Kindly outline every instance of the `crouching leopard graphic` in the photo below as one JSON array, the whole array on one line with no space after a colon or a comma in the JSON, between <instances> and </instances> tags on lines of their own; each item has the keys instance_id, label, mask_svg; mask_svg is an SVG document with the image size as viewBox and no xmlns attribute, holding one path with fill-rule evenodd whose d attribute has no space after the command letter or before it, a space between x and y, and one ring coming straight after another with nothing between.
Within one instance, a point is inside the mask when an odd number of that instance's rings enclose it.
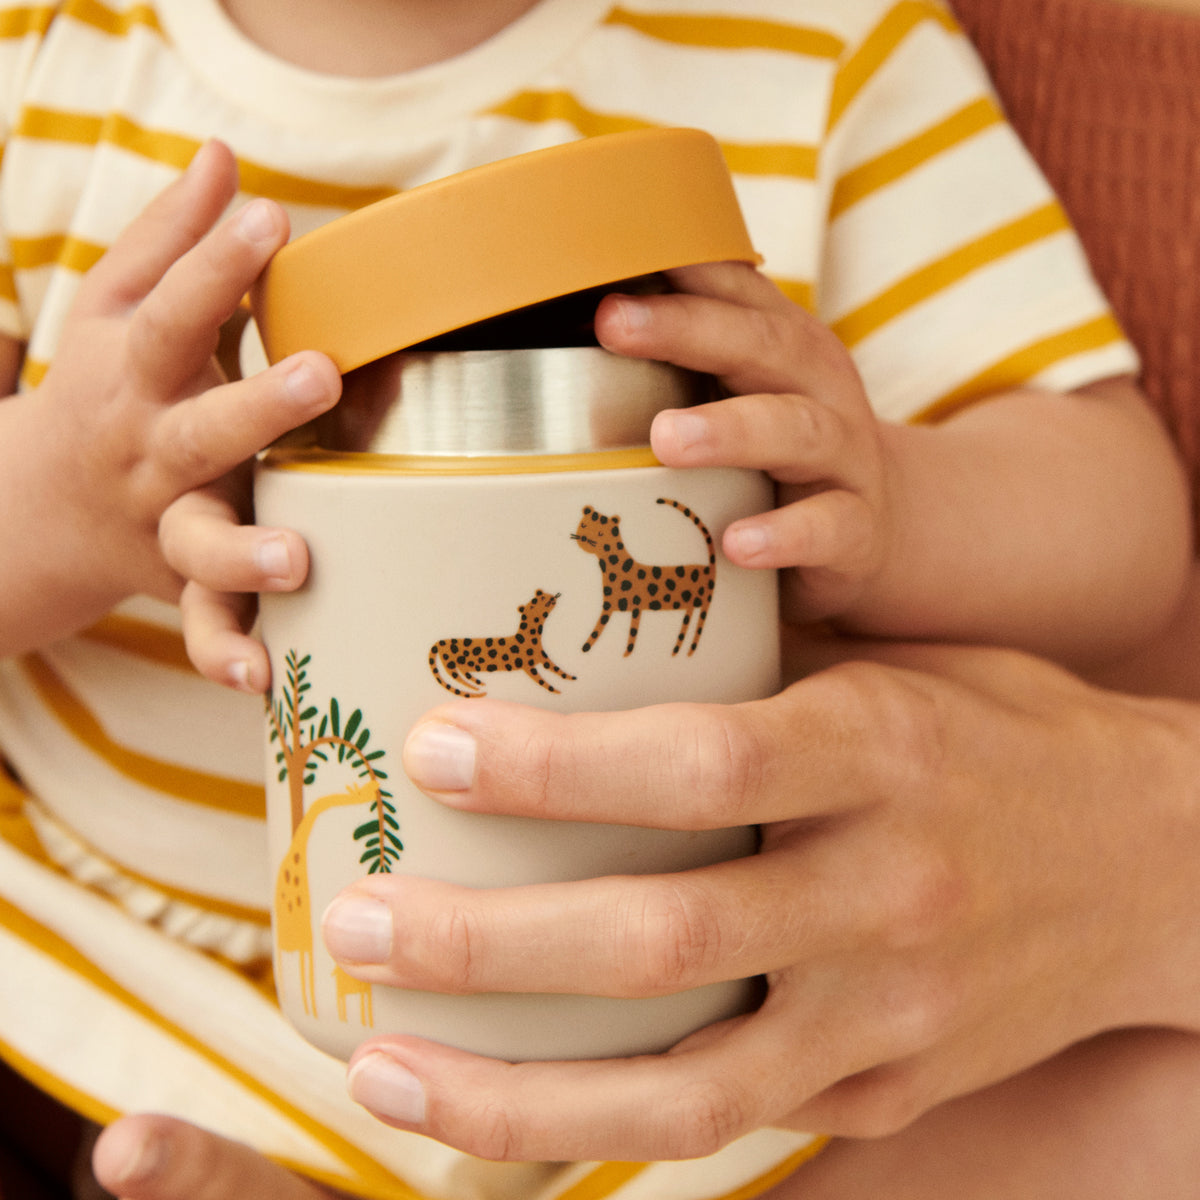
<instances>
[{"instance_id":1,"label":"crouching leopard graphic","mask_svg":"<svg viewBox=\"0 0 1200 1200\"><path fill-rule=\"evenodd\" d=\"M429 655L430 669L439 684L456 696L474 698L486 695L486 688L479 676L488 673L522 671L542 687L555 694L561 691L537 673L540 667L567 681L573 681L577 677L564 671L547 656L542 647L543 625L561 595L547 593L539 589L533 597L518 608L521 618L517 631L511 635L486 637L457 637L440 640L431 647Z\"/></svg>"},{"instance_id":2,"label":"crouching leopard graphic","mask_svg":"<svg viewBox=\"0 0 1200 1200\"><path fill-rule=\"evenodd\" d=\"M708 563L662 566L644 564L633 558L622 541L618 516L607 516L589 506L585 507L576 531L572 536L585 551L597 557L603 581L603 606L595 627L582 648L585 653L595 645L614 612L628 612L631 616L625 656L631 654L634 648L643 611L683 611L683 622L671 654L677 655L683 646L691 623L691 641L686 654L694 655L702 633L715 587L716 559L713 539L705 525L689 508L675 500L660 498L656 503L669 505L690 519L705 538L708 552Z\"/></svg>"}]
</instances>

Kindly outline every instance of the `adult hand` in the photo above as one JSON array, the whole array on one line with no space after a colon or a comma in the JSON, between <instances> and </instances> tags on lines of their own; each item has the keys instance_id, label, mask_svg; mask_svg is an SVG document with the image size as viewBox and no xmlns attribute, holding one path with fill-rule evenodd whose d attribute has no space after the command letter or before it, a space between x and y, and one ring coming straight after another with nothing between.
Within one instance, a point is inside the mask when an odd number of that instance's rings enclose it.
<instances>
[{"instance_id":1,"label":"adult hand","mask_svg":"<svg viewBox=\"0 0 1200 1200\"><path fill-rule=\"evenodd\" d=\"M100 1185L125 1200L238 1200L268 1196L275 1200L326 1200L339 1194L292 1174L245 1145L228 1140L177 1119L164 1116L141 1114L120 1119L102 1133L93 1153L93 1167Z\"/></svg>"},{"instance_id":2,"label":"adult hand","mask_svg":"<svg viewBox=\"0 0 1200 1200\"><path fill-rule=\"evenodd\" d=\"M174 600L183 584L159 551L159 521L180 496L220 480L277 436L333 404L341 386L334 364L318 353L302 353L249 380L226 383L214 358L221 325L234 313L247 289L288 235L287 215L273 202L256 199L222 221L237 186L236 162L228 149L215 141L202 148L187 171L148 205L84 279L66 321L53 362L39 388L5 404L6 442L11 448L2 486L20 493L28 516L10 536L19 540L8 555L13 583L0 606L0 648L13 652L77 628L139 591Z\"/></svg>"},{"instance_id":3,"label":"adult hand","mask_svg":"<svg viewBox=\"0 0 1200 1200\"><path fill-rule=\"evenodd\" d=\"M441 802L476 812L703 829L740 822L763 827L762 853L748 859L669 876L608 879L489 892L396 875L362 881L336 901L326 918L326 942L348 971L373 981L444 992L575 992L644 997L729 978L764 974L769 992L757 1012L702 1031L663 1056L601 1062L505 1064L406 1037L375 1038L351 1062L350 1093L382 1119L489 1158L660 1158L702 1156L754 1127L777 1125L854 1136L892 1132L944 1099L977 1090L1100 1030L1143 1023L1200 1029L1200 936L1192 882L1200 846L1200 712L1195 707L1103 693L1052 666L1012 651L879 646L878 661L835 665L764 701L729 707L673 705L627 713L559 715L481 699L443 706L416 727L404 752L409 776ZM350 933L357 962L341 951Z\"/></svg>"}]
</instances>

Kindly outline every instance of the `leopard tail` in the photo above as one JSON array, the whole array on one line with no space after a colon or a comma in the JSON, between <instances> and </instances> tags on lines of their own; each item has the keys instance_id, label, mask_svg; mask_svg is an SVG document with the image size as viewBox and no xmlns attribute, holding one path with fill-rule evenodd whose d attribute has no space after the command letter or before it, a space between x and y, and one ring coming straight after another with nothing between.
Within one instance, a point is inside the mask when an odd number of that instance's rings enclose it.
<instances>
[{"instance_id":1,"label":"leopard tail","mask_svg":"<svg viewBox=\"0 0 1200 1200\"><path fill-rule=\"evenodd\" d=\"M711 569L716 563L715 544L710 532L704 523L690 508L678 501L667 498L659 498L656 503L669 505L690 519L704 537L708 552L708 564Z\"/></svg>"},{"instance_id":2,"label":"leopard tail","mask_svg":"<svg viewBox=\"0 0 1200 1200\"><path fill-rule=\"evenodd\" d=\"M434 678L443 688L455 695L466 698L475 698L486 694L486 689L478 685L472 680L465 679L454 670L441 653L442 645L436 642L431 648L429 656L429 667Z\"/></svg>"}]
</instances>

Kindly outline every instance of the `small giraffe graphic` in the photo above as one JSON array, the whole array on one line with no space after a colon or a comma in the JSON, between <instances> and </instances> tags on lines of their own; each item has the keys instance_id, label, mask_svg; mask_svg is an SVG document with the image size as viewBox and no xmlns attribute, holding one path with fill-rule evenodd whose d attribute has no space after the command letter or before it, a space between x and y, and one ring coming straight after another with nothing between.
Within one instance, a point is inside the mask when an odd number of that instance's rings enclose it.
<instances>
[{"instance_id":1,"label":"small giraffe graphic","mask_svg":"<svg viewBox=\"0 0 1200 1200\"><path fill-rule=\"evenodd\" d=\"M517 631L512 635L484 637L457 637L440 640L431 647L429 654L429 669L442 687L458 696L473 698L486 696L486 686L479 677L486 673L522 671L546 690L556 694L561 691L539 675L540 667L569 682L577 678L557 666L546 654L542 646L543 626L561 594L549 594L539 589L529 601L519 606L520 622Z\"/></svg>"},{"instance_id":2,"label":"small giraffe graphic","mask_svg":"<svg viewBox=\"0 0 1200 1200\"><path fill-rule=\"evenodd\" d=\"M373 1027L373 997L371 983L350 976L342 968L335 966L332 973L336 988L338 1015L340 1020L345 1023L349 1022L347 998L354 995L359 996L359 1023L367 1027Z\"/></svg>"},{"instance_id":3,"label":"small giraffe graphic","mask_svg":"<svg viewBox=\"0 0 1200 1200\"><path fill-rule=\"evenodd\" d=\"M277 873L274 904L276 949L278 954L277 970L282 978L282 957L285 952L299 953L301 995L305 1013L317 1016L313 948L313 917L310 900L307 857L309 837L318 818L330 808L351 805L372 804L378 802L378 785L374 781L359 785L352 785L345 791L320 798L312 803L296 829ZM344 998L339 997L339 1007L344 1007Z\"/></svg>"},{"instance_id":4,"label":"small giraffe graphic","mask_svg":"<svg viewBox=\"0 0 1200 1200\"><path fill-rule=\"evenodd\" d=\"M692 635L687 654L693 655L700 640L715 587L716 557L713 539L700 518L680 502L662 497L656 502L670 506L689 518L706 539L708 563L661 566L644 564L633 558L622 541L618 516L608 516L589 506L585 507L576 531L572 536L584 550L597 558L603 582L603 606L595 627L582 648L585 653L595 645L614 612L630 612L630 624L625 656L631 655L635 645L642 615L646 611L683 611L683 622L671 654L677 655L683 646L691 622Z\"/></svg>"}]
</instances>

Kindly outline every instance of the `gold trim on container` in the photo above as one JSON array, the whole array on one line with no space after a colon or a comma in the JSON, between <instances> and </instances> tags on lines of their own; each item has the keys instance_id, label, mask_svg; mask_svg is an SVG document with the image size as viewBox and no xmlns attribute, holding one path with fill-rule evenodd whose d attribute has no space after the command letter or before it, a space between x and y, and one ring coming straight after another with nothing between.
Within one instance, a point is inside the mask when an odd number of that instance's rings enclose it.
<instances>
[{"instance_id":1,"label":"gold trim on container","mask_svg":"<svg viewBox=\"0 0 1200 1200\"><path fill-rule=\"evenodd\" d=\"M662 465L649 447L571 454L450 456L339 452L316 448L281 447L271 449L260 456L260 465L267 469L341 475L385 475L418 477L525 474L539 474L657 467Z\"/></svg>"}]
</instances>

